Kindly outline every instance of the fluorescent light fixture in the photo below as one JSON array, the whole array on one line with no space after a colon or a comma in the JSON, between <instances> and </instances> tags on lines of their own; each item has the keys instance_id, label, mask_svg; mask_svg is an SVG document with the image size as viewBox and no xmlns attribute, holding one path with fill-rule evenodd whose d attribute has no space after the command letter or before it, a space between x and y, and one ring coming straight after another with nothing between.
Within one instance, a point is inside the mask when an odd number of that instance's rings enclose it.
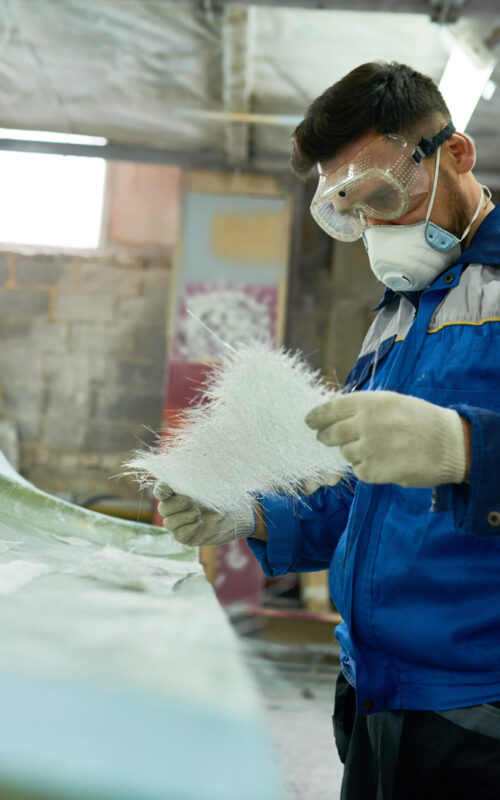
<instances>
[{"instance_id":1,"label":"fluorescent light fixture","mask_svg":"<svg viewBox=\"0 0 500 800\"><path fill-rule=\"evenodd\" d=\"M0 128L0 139L7 139L29 141L35 141L90 145L97 146L105 146L107 143L107 138L72 134L57 132L39 131L4 128Z\"/></svg>"},{"instance_id":2,"label":"fluorescent light fixture","mask_svg":"<svg viewBox=\"0 0 500 800\"><path fill-rule=\"evenodd\" d=\"M464 132L480 98L487 93L491 75L496 63L496 59L474 31L464 27L452 32L448 29L443 32L450 55L439 85L440 90L450 110L453 122L458 131Z\"/></svg>"}]
</instances>

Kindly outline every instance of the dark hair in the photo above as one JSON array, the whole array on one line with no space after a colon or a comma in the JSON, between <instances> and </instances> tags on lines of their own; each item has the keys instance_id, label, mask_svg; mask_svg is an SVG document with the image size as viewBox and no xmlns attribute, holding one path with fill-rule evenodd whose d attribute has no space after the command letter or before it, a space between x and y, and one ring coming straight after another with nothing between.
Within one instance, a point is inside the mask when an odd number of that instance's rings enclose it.
<instances>
[{"instance_id":1,"label":"dark hair","mask_svg":"<svg viewBox=\"0 0 500 800\"><path fill-rule=\"evenodd\" d=\"M382 62L370 62L357 67L329 88L310 105L304 119L295 130L292 137L294 146L291 161L292 168L297 175L306 179L316 163L330 160L347 144L371 132L400 134L407 137L414 136L415 145L422 135L434 136L443 124L451 120L450 112L438 88L432 79L403 64ZM431 127L437 125L437 129L424 130L426 123Z\"/></svg>"}]
</instances>

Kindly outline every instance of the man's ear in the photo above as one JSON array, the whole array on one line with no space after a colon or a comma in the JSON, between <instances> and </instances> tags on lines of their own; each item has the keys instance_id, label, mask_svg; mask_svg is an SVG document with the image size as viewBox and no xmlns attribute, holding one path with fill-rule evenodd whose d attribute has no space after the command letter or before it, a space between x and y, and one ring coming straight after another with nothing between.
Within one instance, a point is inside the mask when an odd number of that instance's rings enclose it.
<instances>
[{"instance_id":1,"label":"man's ear","mask_svg":"<svg viewBox=\"0 0 500 800\"><path fill-rule=\"evenodd\" d=\"M476 157L476 153L474 145L472 141L466 134L456 132L445 142L449 165L457 174L464 174L471 171L475 165Z\"/></svg>"}]
</instances>

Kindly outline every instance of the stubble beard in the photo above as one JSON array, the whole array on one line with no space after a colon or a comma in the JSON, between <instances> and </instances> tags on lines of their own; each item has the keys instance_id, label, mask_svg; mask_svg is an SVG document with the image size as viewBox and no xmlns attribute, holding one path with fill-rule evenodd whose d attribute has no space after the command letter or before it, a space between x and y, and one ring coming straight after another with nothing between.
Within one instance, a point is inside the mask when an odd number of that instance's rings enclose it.
<instances>
[{"instance_id":1,"label":"stubble beard","mask_svg":"<svg viewBox=\"0 0 500 800\"><path fill-rule=\"evenodd\" d=\"M446 230L460 240L468 226L473 215L463 195L447 172L440 171L440 179L446 187L450 222L446 225Z\"/></svg>"}]
</instances>

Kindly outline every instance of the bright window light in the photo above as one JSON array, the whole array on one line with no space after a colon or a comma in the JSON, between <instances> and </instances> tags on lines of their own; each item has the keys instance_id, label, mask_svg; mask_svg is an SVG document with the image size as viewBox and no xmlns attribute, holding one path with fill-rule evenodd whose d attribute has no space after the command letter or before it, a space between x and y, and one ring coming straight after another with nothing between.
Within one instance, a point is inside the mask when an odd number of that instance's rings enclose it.
<instances>
[{"instance_id":1,"label":"bright window light","mask_svg":"<svg viewBox=\"0 0 500 800\"><path fill-rule=\"evenodd\" d=\"M0 151L0 244L24 244L67 248L96 248L99 244L102 216L106 167L106 160L99 158L6 151Z\"/></svg>"}]
</instances>

